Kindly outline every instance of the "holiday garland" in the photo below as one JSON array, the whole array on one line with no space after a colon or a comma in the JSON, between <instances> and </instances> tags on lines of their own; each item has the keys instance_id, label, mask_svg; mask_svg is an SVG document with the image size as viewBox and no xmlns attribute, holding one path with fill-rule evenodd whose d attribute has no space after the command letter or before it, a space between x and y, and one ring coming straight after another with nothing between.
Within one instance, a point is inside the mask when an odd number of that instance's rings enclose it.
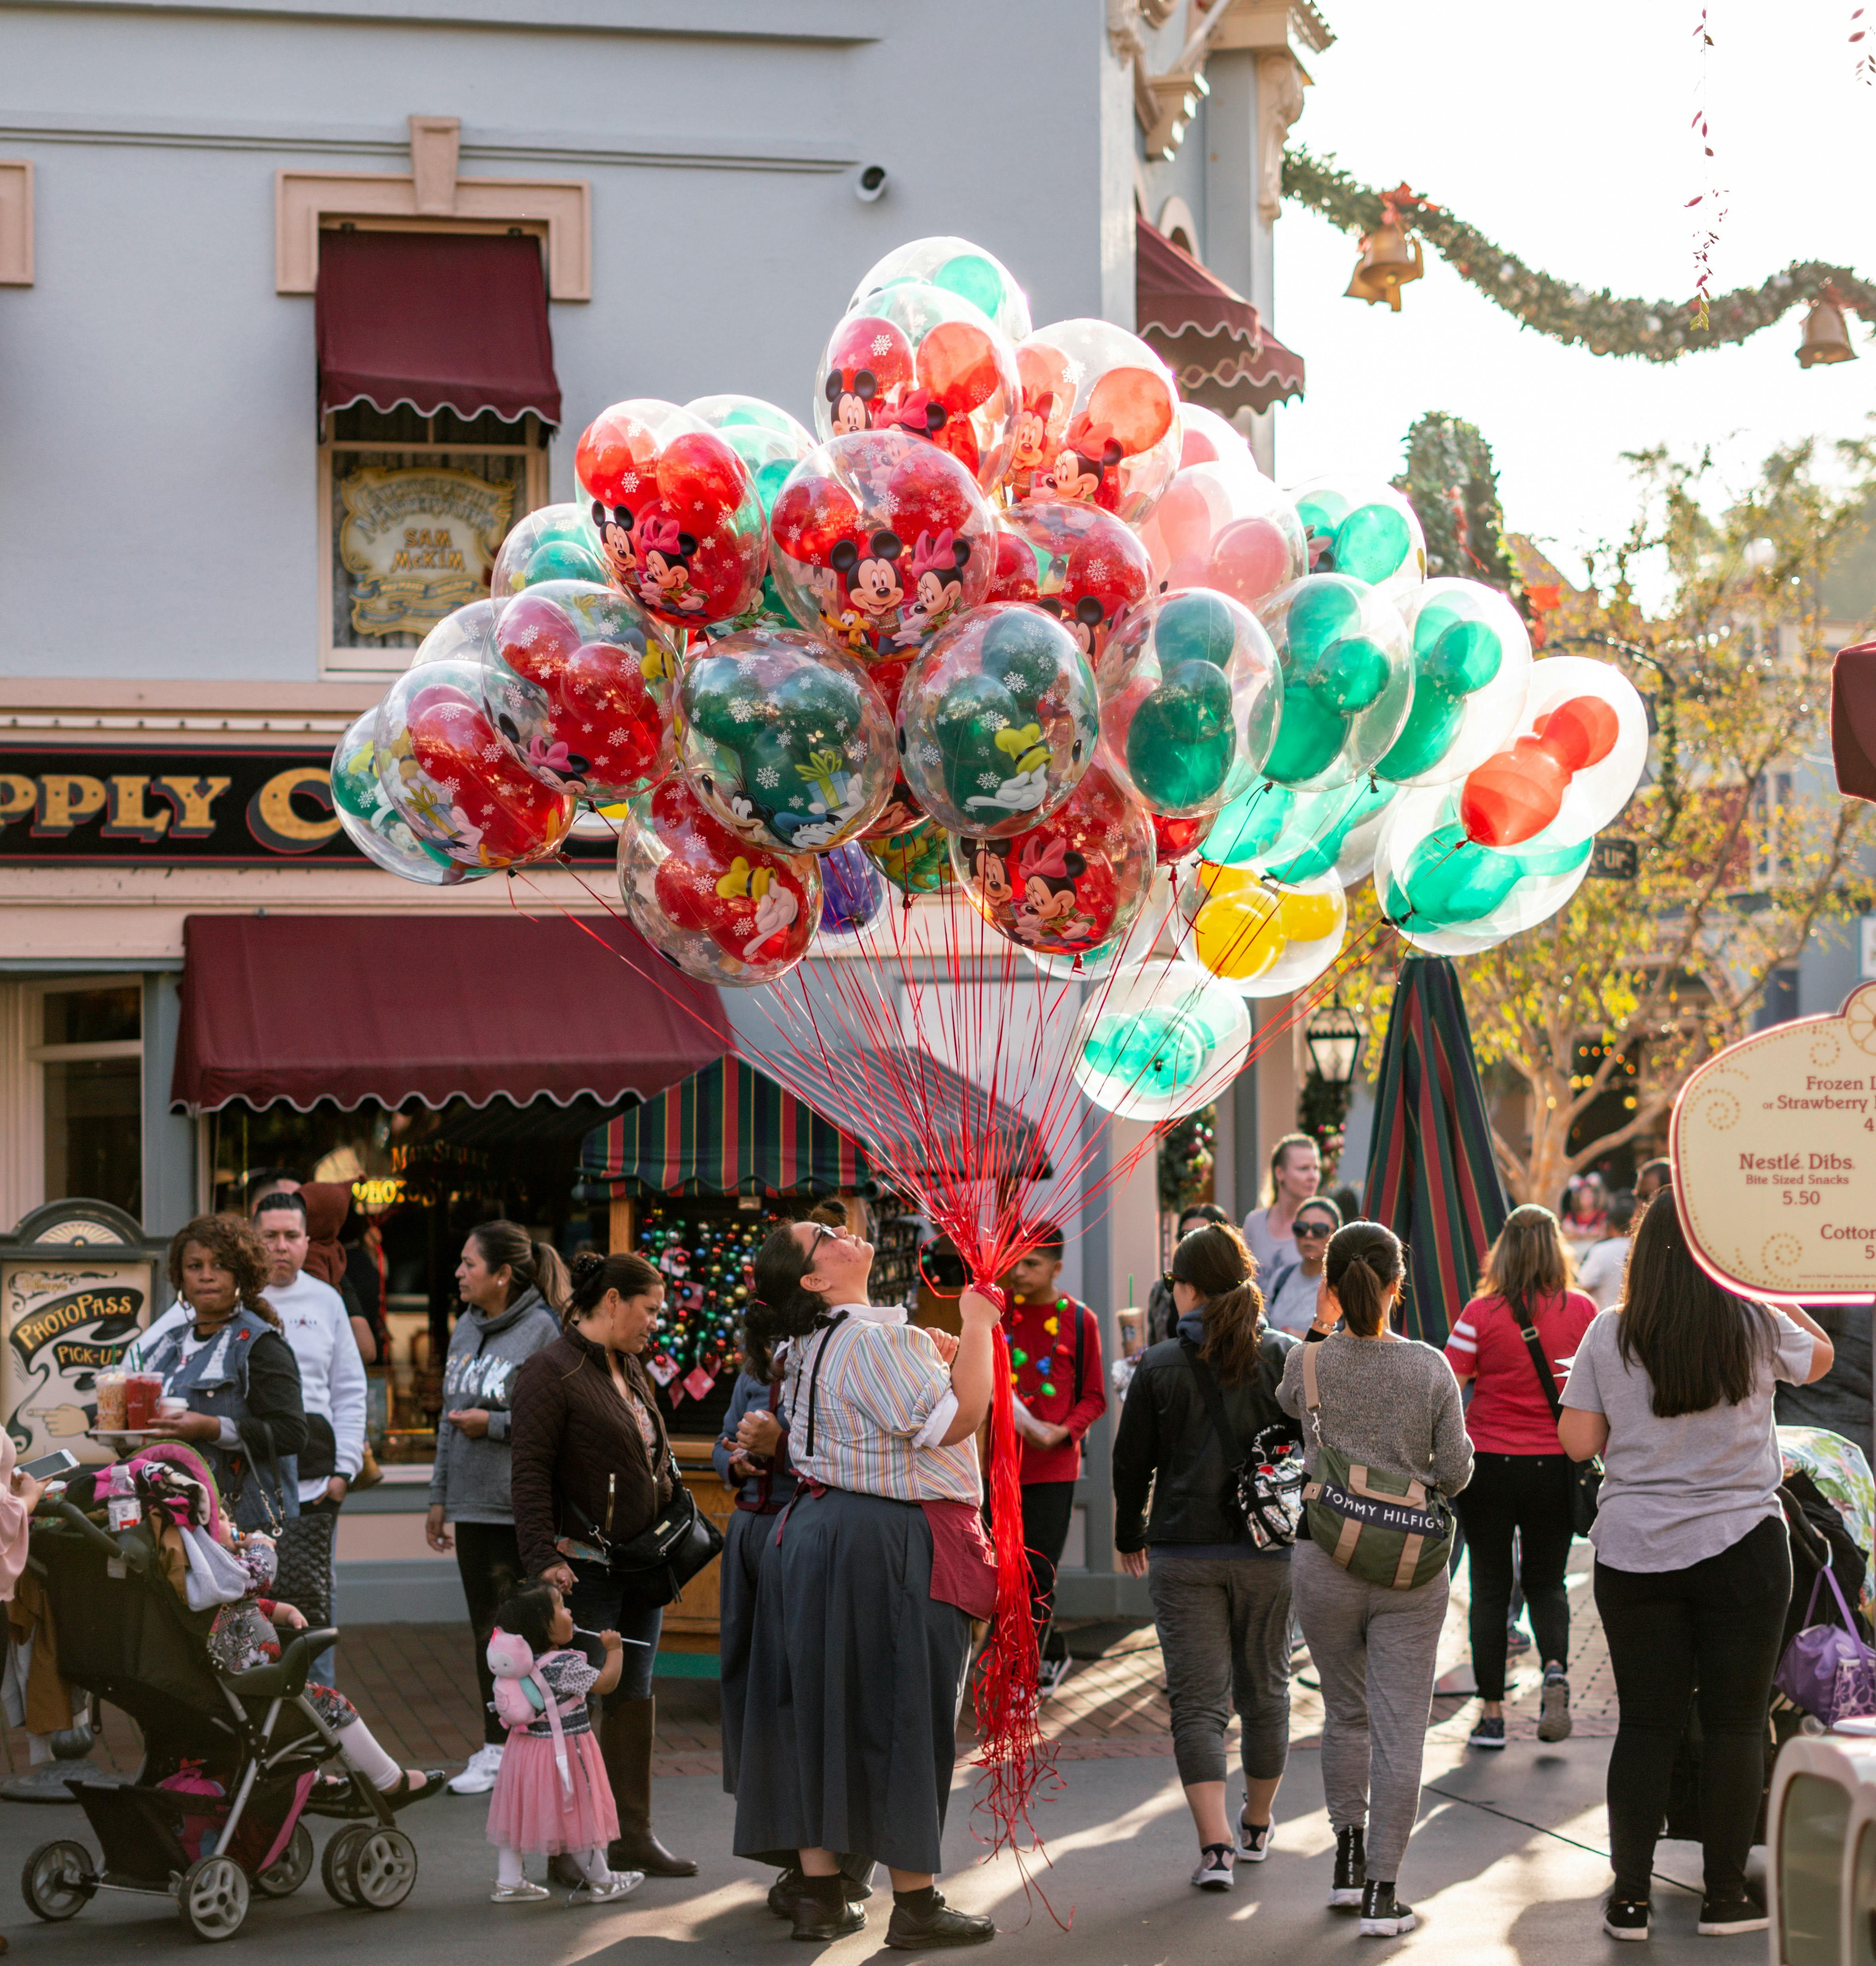
<instances>
[{"instance_id":1,"label":"holiday garland","mask_svg":"<svg viewBox=\"0 0 1876 1966\"><path fill-rule=\"evenodd\" d=\"M1159 1207L1165 1213L1176 1214L1207 1197L1214 1167L1215 1108L1207 1106L1167 1127L1159 1141L1158 1177Z\"/></svg>"},{"instance_id":2,"label":"holiday garland","mask_svg":"<svg viewBox=\"0 0 1876 1966\"><path fill-rule=\"evenodd\" d=\"M1417 234L1464 279L1523 324L1564 343L1585 345L1595 354L1633 355L1658 363L1739 342L1774 324L1795 305L1823 297L1876 323L1876 287L1849 269L1814 262L1796 262L1755 288L1744 288L1707 299L1644 301L1573 285L1530 267L1482 234L1404 184L1386 193L1361 184L1333 163L1293 148L1284 157L1284 193L1346 232L1369 233L1389 218ZM1702 304L1707 316L1704 327L1697 317Z\"/></svg>"}]
</instances>

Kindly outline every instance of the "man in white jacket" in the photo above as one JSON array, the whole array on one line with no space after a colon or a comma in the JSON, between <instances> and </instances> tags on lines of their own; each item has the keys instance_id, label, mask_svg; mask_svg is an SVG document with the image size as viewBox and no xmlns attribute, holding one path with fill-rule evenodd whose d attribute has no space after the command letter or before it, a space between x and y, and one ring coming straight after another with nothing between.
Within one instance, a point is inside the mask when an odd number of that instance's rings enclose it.
<instances>
[{"instance_id":1,"label":"man in white jacket","mask_svg":"<svg viewBox=\"0 0 1876 1966\"><path fill-rule=\"evenodd\" d=\"M302 1271L309 1248L305 1205L298 1193L276 1191L263 1195L255 1211L254 1225L267 1249L272 1268L265 1298L279 1317L298 1365L311 1437L299 1459L299 1516L285 1524L279 1543L280 1595L303 1612L314 1627L332 1623L337 1572L333 1555L337 1512L363 1463L367 1387L363 1364L343 1299L333 1287ZM310 1677L330 1685L333 1654L330 1649L314 1662Z\"/></svg>"}]
</instances>

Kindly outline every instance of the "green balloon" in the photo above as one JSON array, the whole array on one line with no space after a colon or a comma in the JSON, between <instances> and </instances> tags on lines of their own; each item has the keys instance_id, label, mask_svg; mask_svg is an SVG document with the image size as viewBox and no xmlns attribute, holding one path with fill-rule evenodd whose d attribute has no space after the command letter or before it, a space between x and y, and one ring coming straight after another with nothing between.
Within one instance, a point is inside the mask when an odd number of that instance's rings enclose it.
<instances>
[{"instance_id":1,"label":"green balloon","mask_svg":"<svg viewBox=\"0 0 1876 1966\"><path fill-rule=\"evenodd\" d=\"M1290 822L1272 843L1272 855L1263 868L1275 881L1295 885L1320 877L1337 863L1349 834L1394 798L1392 786L1375 785L1365 776L1350 786L1296 796ZM1204 847L1207 858L1213 858L1210 837ZM1286 858L1275 858L1291 847Z\"/></svg>"},{"instance_id":2,"label":"green balloon","mask_svg":"<svg viewBox=\"0 0 1876 1966\"><path fill-rule=\"evenodd\" d=\"M1101 1018L1084 1046L1084 1058L1094 1070L1121 1078L1131 1091L1168 1094L1196 1083L1204 1069L1213 1046L1213 1036L1201 1020L1181 1010L1151 1005L1133 1014Z\"/></svg>"},{"instance_id":3,"label":"green balloon","mask_svg":"<svg viewBox=\"0 0 1876 1966\"><path fill-rule=\"evenodd\" d=\"M1162 608L1153 630L1155 650L1165 669L1189 661L1202 660L1223 669L1230 659L1236 646L1236 629L1229 609L1221 597L1203 590L1175 597Z\"/></svg>"},{"instance_id":4,"label":"green balloon","mask_svg":"<svg viewBox=\"0 0 1876 1966\"><path fill-rule=\"evenodd\" d=\"M1417 681L1406 724L1388 753L1375 767L1377 776L1397 781L1415 777L1433 769L1446 755L1465 722L1465 704L1423 675Z\"/></svg>"},{"instance_id":5,"label":"green balloon","mask_svg":"<svg viewBox=\"0 0 1876 1966\"><path fill-rule=\"evenodd\" d=\"M1350 511L1349 502L1345 496L1331 489L1323 488L1304 493L1297 498L1296 508L1307 535L1317 536L1333 533Z\"/></svg>"},{"instance_id":6,"label":"green balloon","mask_svg":"<svg viewBox=\"0 0 1876 1966\"><path fill-rule=\"evenodd\" d=\"M1306 686L1313 687L1330 706L1350 716L1372 706L1385 690L1391 673L1387 652L1364 637L1348 637L1330 646L1311 666L1305 679Z\"/></svg>"},{"instance_id":7,"label":"green balloon","mask_svg":"<svg viewBox=\"0 0 1876 1966\"><path fill-rule=\"evenodd\" d=\"M1348 738L1348 720L1310 688L1286 688L1277 736L1264 766L1265 776L1281 784L1293 784L1315 777L1330 766Z\"/></svg>"},{"instance_id":8,"label":"green balloon","mask_svg":"<svg viewBox=\"0 0 1876 1966\"><path fill-rule=\"evenodd\" d=\"M1420 677L1455 695L1469 695L1494 681L1503 663L1503 646L1497 631L1487 621L1455 617L1443 608L1428 608L1415 624L1415 650Z\"/></svg>"},{"instance_id":9,"label":"green balloon","mask_svg":"<svg viewBox=\"0 0 1876 1966\"><path fill-rule=\"evenodd\" d=\"M1293 662L1320 656L1340 640L1358 629L1362 604L1359 592L1336 582L1311 581L1301 588L1291 604L1283 630L1288 653L1285 662L1286 682Z\"/></svg>"},{"instance_id":10,"label":"green balloon","mask_svg":"<svg viewBox=\"0 0 1876 1966\"><path fill-rule=\"evenodd\" d=\"M524 585L530 587L547 580L575 579L606 585L611 576L600 556L581 540L551 536L543 539L528 557Z\"/></svg>"},{"instance_id":11,"label":"green balloon","mask_svg":"<svg viewBox=\"0 0 1876 1966\"><path fill-rule=\"evenodd\" d=\"M795 460L778 457L759 465L753 472L755 487L765 515L772 516L775 498L795 468Z\"/></svg>"},{"instance_id":12,"label":"green balloon","mask_svg":"<svg viewBox=\"0 0 1876 1966\"><path fill-rule=\"evenodd\" d=\"M1388 883L1385 904L1389 917L1410 928L1430 930L1480 923L1508 901L1520 879L1571 872L1589 856L1591 842L1524 854L1485 847L1470 840L1456 822L1439 827L1416 844L1402 866L1394 870Z\"/></svg>"},{"instance_id":13,"label":"green balloon","mask_svg":"<svg viewBox=\"0 0 1876 1966\"><path fill-rule=\"evenodd\" d=\"M1391 504L1375 504L1355 508L1336 527L1333 550L1335 569L1374 585L1384 580L1401 568L1411 550L1412 536L1406 517Z\"/></svg>"},{"instance_id":14,"label":"green balloon","mask_svg":"<svg viewBox=\"0 0 1876 1966\"><path fill-rule=\"evenodd\" d=\"M862 790L862 775L845 749L862 730L865 696L858 678L830 666L803 665L771 685L758 687L737 656L705 655L688 665L684 681L684 707L692 730L714 746L714 768L698 773L733 809L758 822L775 844L798 851L817 848Z\"/></svg>"},{"instance_id":15,"label":"green balloon","mask_svg":"<svg viewBox=\"0 0 1876 1966\"><path fill-rule=\"evenodd\" d=\"M1202 804L1220 791L1230 773L1236 750L1230 688L1222 669L1201 656L1167 668L1158 687L1139 705L1129 727L1126 744L1127 767L1147 807L1157 812L1178 813ZM1162 615L1158 632L1163 642L1165 617Z\"/></svg>"},{"instance_id":16,"label":"green balloon","mask_svg":"<svg viewBox=\"0 0 1876 1966\"><path fill-rule=\"evenodd\" d=\"M1004 298L1004 282L997 269L985 259L974 254L959 254L945 262L931 276L932 284L969 301L994 321Z\"/></svg>"},{"instance_id":17,"label":"green balloon","mask_svg":"<svg viewBox=\"0 0 1876 1966\"><path fill-rule=\"evenodd\" d=\"M1048 691L1068 662L1079 657L1079 650L1068 630L1047 615L1014 608L998 614L985 630L978 657L982 669L1018 698L1032 704Z\"/></svg>"},{"instance_id":18,"label":"green balloon","mask_svg":"<svg viewBox=\"0 0 1876 1966\"><path fill-rule=\"evenodd\" d=\"M1216 864L1237 866L1259 860L1278 839L1301 802L1298 794L1288 786L1266 781L1231 801L1222 807L1202 846L1203 858Z\"/></svg>"}]
</instances>

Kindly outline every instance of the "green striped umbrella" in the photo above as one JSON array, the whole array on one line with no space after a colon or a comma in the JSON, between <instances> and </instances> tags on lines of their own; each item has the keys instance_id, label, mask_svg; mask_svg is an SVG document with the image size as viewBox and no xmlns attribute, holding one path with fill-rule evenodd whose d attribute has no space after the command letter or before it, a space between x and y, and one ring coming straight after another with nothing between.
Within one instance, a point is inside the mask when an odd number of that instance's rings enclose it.
<instances>
[{"instance_id":1,"label":"green striped umbrella","mask_svg":"<svg viewBox=\"0 0 1876 1966\"><path fill-rule=\"evenodd\" d=\"M1411 1336L1444 1347L1452 1320L1471 1294L1486 1253L1510 1209L1497 1168L1461 991L1450 959L1415 956L1403 961L1396 986L1377 1091L1377 1107L1365 1191L1370 1218L1388 1226L1408 1247L1408 1281L1403 1325Z\"/></svg>"}]
</instances>

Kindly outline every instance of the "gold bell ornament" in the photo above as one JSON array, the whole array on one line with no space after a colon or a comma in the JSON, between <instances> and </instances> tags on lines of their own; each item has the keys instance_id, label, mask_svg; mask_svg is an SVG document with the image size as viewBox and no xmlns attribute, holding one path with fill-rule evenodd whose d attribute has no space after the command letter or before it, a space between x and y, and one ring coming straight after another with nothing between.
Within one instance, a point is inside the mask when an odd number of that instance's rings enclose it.
<instances>
[{"instance_id":1,"label":"gold bell ornament","mask_svg":"<svg viewBox=\"0 0 1876 1966\"><path fill-rule=\"evenodd\" d=\"M1384 205L1381 224L1361 237L1361 256L1345 296L1375 304L1384 300L1394 312L1401 311L1401 285L1423 276L1423 256L1418 237L1410 242L1391 205Z\"/></svg>"},{"instance_id":2,"label":"gold bell ornament","mask_svg":"<svg viewBox=\"0 0 1876 1966\"><path fill-rule=\"evenodd\" d=\"M1850 361L1858 359L1849 337L1840 297L1828 287L1815 299L1806 317L1797 358L1803 367Z\"/></svg>"}]
</instances>

